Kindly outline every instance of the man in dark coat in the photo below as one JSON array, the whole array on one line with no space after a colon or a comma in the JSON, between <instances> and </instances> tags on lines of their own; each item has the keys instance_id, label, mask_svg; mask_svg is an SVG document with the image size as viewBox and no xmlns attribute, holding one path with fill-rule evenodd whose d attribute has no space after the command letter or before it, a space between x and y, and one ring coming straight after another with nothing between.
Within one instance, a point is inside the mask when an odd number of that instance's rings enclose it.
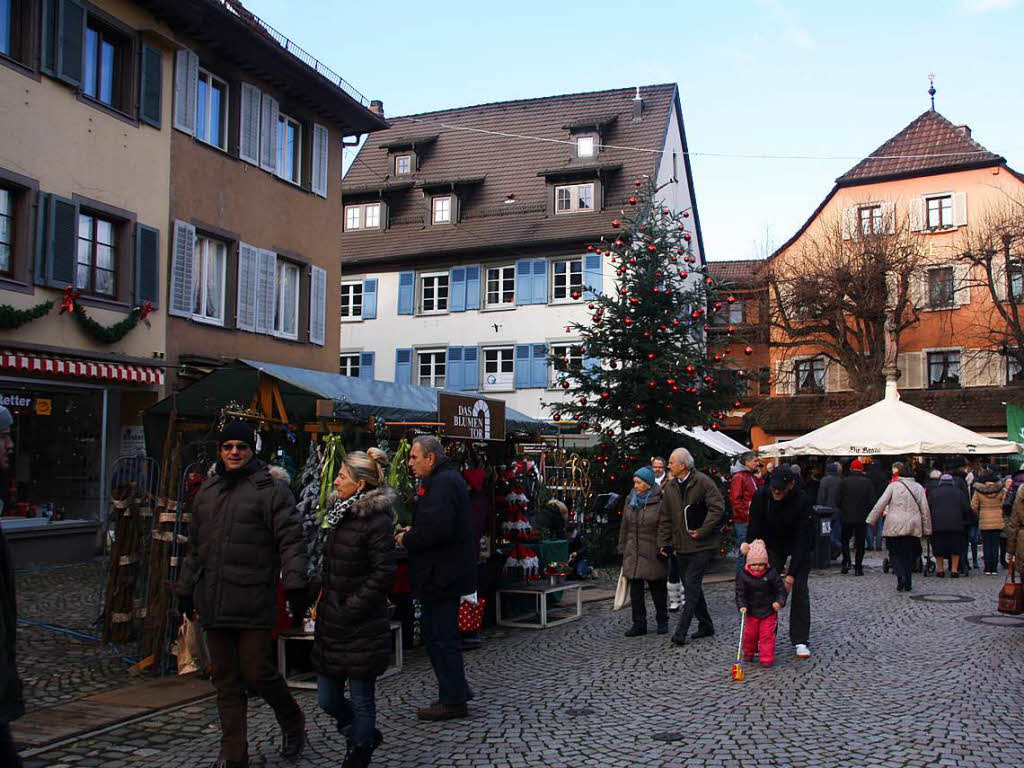
<instances>
[{"instance_id":1,"label":"man in dark coat","mask_svg":"<svg viewBox=\"0 0 1024 768\"><path fill-rule=\"evenodd\" d=\"M758 538L765 541L771 567L781 574L785 574L784 581L791 591L790 610L790 638L798 658L809 658L810 605L808 585L813 539L813 506L809 498L796 488L796 479L788 466L781 466L772 473L768 486L758 489L751 503L749 522L746 539L748 544ZM788 573L785 567L789 560Z\"/></svg>"},{"instance_id":2,"label":"man in dark coat","mask_svg":"<svg viewBox=\"0 0 1024 768\"><path fill-rule=\"evenodd\" d=\"M850 465L850 474L840 483L839 504L841 512L842 534L842 574L848 574L851 565L850 544L851 536L855 541L855 551L854 572L856 576L863 576L863 561L867 528L865 522L879 496L872 480L865 474L863 463L855 458Z\"/></svg>"},{"instance_id":3,"label":"man in dark coat","mask_svg":"<svg viewBox=\"0 0 1024 768\"><path fill-rule=\"evenodd\" d=\"M817 492L816 501L817 506L831 509L830 530L830 540L833 559L838 553L842 547L841 528L841 515L839 504L840 487L843 480L842 471L842 465L838 462L829 462L826 466L826 476L822 479Z\"/></svg>"},{"instance_id":4,"label":"man in dark coat","mask_svg":"<svg viewBox=\"0 0 1024 768\"><path fill-rule=\"evenodd\" d=\"M447 458L439 440L432 436L421 436L414 439L409 458L410 469L419 482L411 527L397 534L395 543L408 551L412 591L420 600L423 637L438 683L439 701L417 710L417 717L424 720L443 720L467 717L468 690L457 624L460 596L476 592L476 567L478 544L475 540L465 480Z\"/></svg>"},{"instance_id":5,"label":"man in dark coat","mask_svg":"<svg viewBox=\"0 0 1024 768\"><path fill-rule=\"evenodd\" d=\"M22 684L17 671L15 654L16 648L16 628L17 616L15 582L12 562L5 538L0 527L0 765L18 768L22 765L11 736L10 723L25 713L22 695ZM7 408L0 405L0 476L6 478L14 446L11 434L13 419ZM0 514L3 505L0 501Z\"/></svg>"},{"instance_id":6,"label":"man in dark coat","mask_svg":"<svg viewBox=\"0 0 1024 768\"><path fill-rule=\"evenodd\" d=\"M222 731L218 768L246 768L248 762L245 685L256 691L272 707L283 734L282 756L296 758L305 745L305 726L303 714L271 660L271 632L276 620L278 579L282 580L294 618L301 621L307 607L307 556L300 515L288 485L253 454L254 432L244 421L228 422L220 436L219 457L215 473L204 482L193 501L191 546L176 588L181 610L187 617L197 610L200 623L206 629Z\"/></svg>"}]
</instances>

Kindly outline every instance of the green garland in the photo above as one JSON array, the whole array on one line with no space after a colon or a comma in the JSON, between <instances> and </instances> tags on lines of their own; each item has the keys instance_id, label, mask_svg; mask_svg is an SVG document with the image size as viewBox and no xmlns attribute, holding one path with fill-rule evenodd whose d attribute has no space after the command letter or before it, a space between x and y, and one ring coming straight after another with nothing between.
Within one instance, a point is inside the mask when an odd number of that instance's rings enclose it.
<instances>
[{"instance_id":1,"label":"green garland","mask_svg":"<svg viewBox=\"0 0 1024 768\"><path fill-rule=\"evenodd\" d=\"M112 344L119 341L137 326L141 318L141 308L137 307L132 310L126 318L110 326L104 326L88 316L84 309L79 302L75 300L73 313L81 329L96 342L104 344Z\"/></svg>"},{"instance_id":2,"label":"green garland","mask_svg":"<svg viewBox=\"0 0 1024 768\"><path fill-rule=\"evenodd\" d=\"M54 301L48 301L39 304L27 309L17 309L10 305L0 305L0 330L13 330L31 321L39 318L45 315L53 308Z\"/></svg>"}]
</instances>

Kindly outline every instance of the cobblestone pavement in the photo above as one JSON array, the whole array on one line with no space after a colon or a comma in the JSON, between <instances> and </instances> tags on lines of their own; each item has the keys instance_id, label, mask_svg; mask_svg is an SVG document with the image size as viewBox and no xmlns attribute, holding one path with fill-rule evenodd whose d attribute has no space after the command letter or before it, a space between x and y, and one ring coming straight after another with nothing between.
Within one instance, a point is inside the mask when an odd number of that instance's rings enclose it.
<instances>
[{"instance_id":1,"label":"cobblestone pavement","mask_svg":"<svg viewBox=\"0 0 1024 768\"><path fill-rule=\"evenodd\" d=\"M778 662L771 670L748 664L746 681L731 681L728 670L736 649L738 621L730 585L714 585L706 591L718 634L676 650L664 636L622 637L629 617L611 612L609 602L587 605L585 619L545 631L493 630L483 648L466 655L468 673L476 695L467 720L438 724L418 723L412 711L437 695L428 661L420 650L409 653L403 673L378 683L378 723L387 740L374 756L374 766L401 768L428 766L582 768L644 766L851 766L864 767L1017 765L1024 762L1024 743L1006 736L1018 729L1024 621L993 614L1000 578L975 575L968 579L915 578L914 594L896 593L893 575L884 576L876 558L863 579L832 573L812 576L812 659L796 660L786 639L788 619L781 620ZM210 765L217 754L218 728L214 702L206 700L32 756L30 768L156 766L173 768ZM310 743L298 766L338 766L345 749L331 722L318 709L314 692L298 692L299 701L307 714ZM287 765L273 753L278 731L269 708L260 703L250 707L250 745L272 767Z\"/></svg>"},{"instance_id":2,"label":"cobblestone pavement","mask_svg":"<svg viewBox=\"0 0 1024 768\"><path fill-rule=\"evenodd\" d=\"M89 640L37 626L19 624L17 636L18 665L25 688L26 707L28 711L48 708L92 694L131 684L135 680L126 673L129 663L114 649ZM20 618L93 636L97 635L98 590L103 566L97 562L64 567L18 571L16 575Z\"/></svg>"}]
</instances>

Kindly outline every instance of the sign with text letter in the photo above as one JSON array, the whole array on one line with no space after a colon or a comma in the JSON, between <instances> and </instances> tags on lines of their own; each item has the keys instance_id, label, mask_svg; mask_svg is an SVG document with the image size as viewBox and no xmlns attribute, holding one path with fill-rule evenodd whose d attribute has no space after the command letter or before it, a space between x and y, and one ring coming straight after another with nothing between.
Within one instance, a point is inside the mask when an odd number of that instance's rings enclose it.
<instances>
[{"instance_id":1,"label":"sign with text letter","mask_svg":"<svg viewBox=\"0 0 1024 768\"><path fill-rule=\"evenodd\" d=\"M445 392L438 392L438 421L444 424L443 431L447 438L481 441L505 441L505 421L506 407L504 401L473 396L458 395Z\"/></svg>"}]
</instances>

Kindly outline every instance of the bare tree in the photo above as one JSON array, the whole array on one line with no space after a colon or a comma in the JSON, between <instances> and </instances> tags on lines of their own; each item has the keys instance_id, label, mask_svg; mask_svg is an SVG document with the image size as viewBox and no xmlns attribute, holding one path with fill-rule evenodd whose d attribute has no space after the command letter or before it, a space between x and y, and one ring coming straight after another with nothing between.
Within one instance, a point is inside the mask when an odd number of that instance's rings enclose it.
<instances>
[{"instance_id":1,"label":"bare tree","mask_svg":"<svg viewBox=\"0 0 1024 768\"><path fill-rule=\"evenodd\" d=\"M769 323L772 346L793 352L801 348L812 348L847 371L851 389L868 401L880 398L884 385L883 369L886 357L887 316L890 347L906 329L918 323L921 299L915 287L925 257L920 238L911 232L907 219L898 219L891 204L865 203L826 220L810 230L789 250L772 258L768 269L769 291ZM889 349L891 360L896 351Z\"/></svg>"}]
</instances>

